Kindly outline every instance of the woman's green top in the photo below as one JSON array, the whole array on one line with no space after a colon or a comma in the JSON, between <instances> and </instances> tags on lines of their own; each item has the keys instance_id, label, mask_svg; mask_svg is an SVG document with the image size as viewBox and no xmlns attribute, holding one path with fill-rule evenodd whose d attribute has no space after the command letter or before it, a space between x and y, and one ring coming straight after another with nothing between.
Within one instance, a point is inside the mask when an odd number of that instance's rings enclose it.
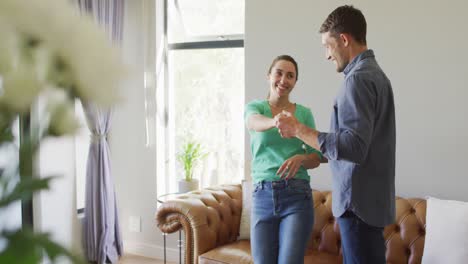
<instances>
[{"instance_id":1,"label":"woman's green top","mask_svg":"<svg viewBox=\"0 0 468 264\"><path fill-rule=\"evenodd\" d=\"M255 183L263 181L276 181L281 179L276 173L280 166L289 158L298 154L306 154L317 153L321 159L323 155L317 150L307 145L297 138L282 138L276 126L263 132L257 132L253 130L249 130L252 156L252 178ZM246 105L244 115L246 123L250 115L255 114L260 114L272 118L272 112L267 100L254 100ZM315 128L314 118L310 109L297 103L294 115L300 122L311 128ZM311 180L305 168L301 166L294 178L300 179Z\"/></svg>"}]
</instances>

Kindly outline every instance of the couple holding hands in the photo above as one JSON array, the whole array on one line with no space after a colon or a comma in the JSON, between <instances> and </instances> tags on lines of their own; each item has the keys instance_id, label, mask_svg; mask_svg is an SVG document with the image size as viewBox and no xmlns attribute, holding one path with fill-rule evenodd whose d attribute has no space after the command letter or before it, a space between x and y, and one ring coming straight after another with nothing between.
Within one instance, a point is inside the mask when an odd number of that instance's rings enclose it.
<instances>
[{"instance_id":1,"label":"couple holding hands","mask_svg":"<svg viewBox=\"0 0 468 264\"><path fill-rule=\"evenodd\" d=\"M281 55L274 59L268 71L269 93L267 100L255 100L246 105L244 115L249 132L252 155L252 178L254 182L251 218L251 247L255 264L292 263L303 263L305 251L314 225L314 213L310 180L307 170L317 168L321 163L328 162L332 171L333 214L336 218L340 228L342 252L344 263L385 263L385 244L383 236L383 228L394 221L395 215L395 110L391 83L377 63L373 51L366 47L366 21L362 11L347 5L336 8L326 19L319 30L326 53L326 58L335 64L337 72L345 74L343 84L335 100L331 120L330 133L316 130L313 115L308 107L289 101L289 95L295 87L299 74L297 62L289 55Z\"/></svg>"}]
</instances>

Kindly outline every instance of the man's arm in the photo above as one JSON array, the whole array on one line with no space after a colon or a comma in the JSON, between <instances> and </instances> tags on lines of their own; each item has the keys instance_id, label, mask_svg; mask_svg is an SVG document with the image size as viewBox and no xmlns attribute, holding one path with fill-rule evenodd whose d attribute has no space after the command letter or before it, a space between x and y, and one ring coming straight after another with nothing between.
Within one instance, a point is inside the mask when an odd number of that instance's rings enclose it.
<instances>
[{"instance_id":1,"label":"man's arm","mask_svg":"<svg viewBox=\"0 0 468 264\"><path fill-rule=\"evenodd\" d=\"M369 80L367 76L355 76L346 79L345 89L342 97L337 100L337 115L338 131L329 133L325 133L316 131L310 131L298 125L297 133L297 137L302 137L307 144L311 143L317 145L322 153L330 160L344 160L359 164L366 160L374 129L376 102L376 94L373 83Z\"/></svg>"},{"instance_id":2,"label":"man's arm","mask_svg":"<svg viewBox=\"0 0 468 264\"><path fill-rule=\"evenodd\" d=\"M331 160L344 160L357 164L361 164L366 160L374 131L376 115L377 90L374 83L368 74L355 74L345 79L345 86L342 95L337 99L336 114L336 120L338 127L337 132L327 133L320 133L318 136L318 141L321 147L321 151Z\"/></svg>"},{"instance_id":3,"label":"man's arm","mask_svg":"<svg viewBox=\"0 0 468 264\"><path fill-rule=\"evenodd\" d=\"M318 131L307 126L303 124L296 120L297 122L297 131L295 137L299 138L301 140L308 145L320 151L320 147L318 139L319 131Z\"/></svg>"},{"instance_id":4,"label":"man's arm","mask_svg":"<svg viewBox=\"0 0 468 264\"><path fill-rule=\"evenodd\" d=\"M308 127L297 120L291 113L283 112L277 124L281 134L284 138L296 137L312 147L321 151L324 156L331 160L347 160L359 164L366 159L374 127L376 96L369 82L362 78L356 76L349 78L346 85L344 97L339 100L338 105L338 115L339 132L324 133Z\"/></svg>"},{"instance_id":5,"label":"man's arm","mask_svg":"<svg viewBox=\"0 0 468 264\"><path fill-rule=\"evenodd\" d=\"M318 141L318 136L319 132L317 130L313 129L298 121L296 117L289 112L285 111L278 115L276 124L282 137L289 138L296 137L300 139L306 144L320 151L320 147Z\"/></svg>"}]
</instances>

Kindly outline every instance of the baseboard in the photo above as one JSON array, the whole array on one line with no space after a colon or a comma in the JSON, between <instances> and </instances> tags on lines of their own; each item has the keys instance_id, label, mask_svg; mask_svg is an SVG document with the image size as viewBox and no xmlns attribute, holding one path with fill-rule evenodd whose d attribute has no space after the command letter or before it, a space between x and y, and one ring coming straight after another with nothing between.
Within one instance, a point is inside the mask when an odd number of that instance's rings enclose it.
<instances>
[{"instance_id":1,"label":"baseboard","mask_svg":"<svg viewBox=\"0 0 468 264\"><path fill-rule=\"evenodd\" d=\"M128 241L123 241L124 252L130 254L151 258L163 260L164 258L164 247L159 245L143 243ZM166 248L166 255L167 261L176 262L178 263L179 259L179 250L174 248ZM183 257L183 248L182 250L182 259Z\"/></svg>"}]
</instances>

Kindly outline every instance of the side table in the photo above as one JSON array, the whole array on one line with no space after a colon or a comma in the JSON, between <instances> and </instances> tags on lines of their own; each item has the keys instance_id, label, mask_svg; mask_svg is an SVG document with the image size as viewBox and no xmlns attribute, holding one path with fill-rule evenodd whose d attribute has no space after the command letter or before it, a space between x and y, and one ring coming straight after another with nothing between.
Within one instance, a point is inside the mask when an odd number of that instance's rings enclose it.
<instances>
[{"instance_id":1,"label":"side table","mask_svg":"<svg viewBox=\"0 0 468 264\"><path fill-rule=\"evenodd\" d=\"M157 203L163 204L165 202L176 197L177 196L181 194L182 193L166 193L168 194L161 195L157 197ZM178 233L179 233L179 237L178 241L177 246L179 249L179 264L182 264L182 251L183 243L181 230L179 230ZM163 242L164 248L164 264L168 263L167 262L166 251L166 239L167 233L163 233L162 232L164 244Z\"/></svg>"}]
</instances>

